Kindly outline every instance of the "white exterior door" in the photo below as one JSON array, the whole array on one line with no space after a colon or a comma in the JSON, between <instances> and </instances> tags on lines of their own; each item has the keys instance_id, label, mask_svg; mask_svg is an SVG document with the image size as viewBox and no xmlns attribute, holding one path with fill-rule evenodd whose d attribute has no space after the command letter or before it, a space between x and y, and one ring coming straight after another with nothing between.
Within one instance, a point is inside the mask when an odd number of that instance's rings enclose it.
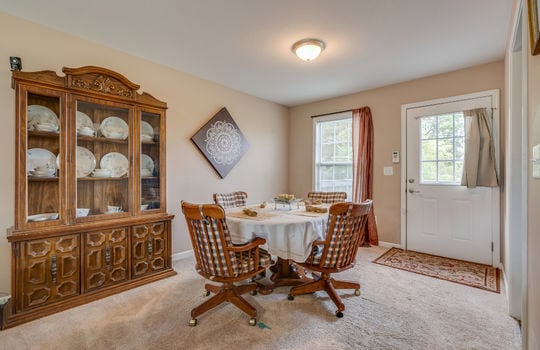
<instances>
[{"instance_id":1,"label":"white exterior door","mask_svg":"<svg viewBox=\"0 0 540 350\"><path fill-rule=\"evenodd\" d=\"M499 192L498 188L479 187L472 189L460 185L463 164L464 142L464 124L462 111L475 108L488 108L494 111L493 116L492 129L498 129L498 90L402 106L406 130L405 135L406 161L403 181L405 226L406 249L491 265L499 261L493 262L494 247L499 251Z\"/></svg>"}]
</instances>

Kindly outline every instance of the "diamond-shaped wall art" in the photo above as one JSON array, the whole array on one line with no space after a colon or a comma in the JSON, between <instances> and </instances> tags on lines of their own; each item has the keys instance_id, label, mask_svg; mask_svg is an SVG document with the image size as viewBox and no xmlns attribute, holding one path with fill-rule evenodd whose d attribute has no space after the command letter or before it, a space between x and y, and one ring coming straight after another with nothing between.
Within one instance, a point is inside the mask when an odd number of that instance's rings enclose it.
<instances>
[{"instance_id":1,"label":"diamond-shaped wall art","mask_svg":"<svg viewBox=\"0 0 540 350\"><path fill-rule=\"evenodd\" d=\"M247 141L231 116L225 107L224 107L207 122L198 132L193 135L191 139L222 179L226 176L239 161L249 147Z\"/></svg>"}]
</instances>

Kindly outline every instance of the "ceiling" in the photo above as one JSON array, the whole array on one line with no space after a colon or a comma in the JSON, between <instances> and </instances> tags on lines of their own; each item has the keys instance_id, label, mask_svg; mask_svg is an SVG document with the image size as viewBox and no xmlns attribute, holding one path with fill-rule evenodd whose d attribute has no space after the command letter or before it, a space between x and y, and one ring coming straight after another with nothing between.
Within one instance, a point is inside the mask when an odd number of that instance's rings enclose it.
<instances>
[{"instance_id":1,"label":"ceiling","mask_svg":"<svg viewBox=\"0 0 540 350\"><path fill-rule=\"evenodd\" d=\"M0 0L0 11L67 32L72 34L252 95L288 106L298 105L502 59L504 55L510 22L512 1L508 0L157 0L153 1L143 0ZM290 50L294 42L305 37L316 37L326 42L326 49L316 61L302 62Z\"/></svg>"}]
</instances>

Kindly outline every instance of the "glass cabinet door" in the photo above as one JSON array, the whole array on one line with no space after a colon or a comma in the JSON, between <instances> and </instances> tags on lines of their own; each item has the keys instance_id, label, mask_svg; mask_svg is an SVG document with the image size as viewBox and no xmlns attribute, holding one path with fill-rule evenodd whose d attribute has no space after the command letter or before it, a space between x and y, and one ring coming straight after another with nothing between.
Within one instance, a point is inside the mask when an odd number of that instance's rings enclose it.
<instances>
[{"instance_id":1,"label":"glass cabinet door","mask_svg":"<svg viewBox=\"0 0 540 350\"><path fill-rule=\"evenodd\" d=\"M19 181L26 178L26 196L21 204L27 208L21 208L20 213L26 213L26 218L20 218L26 223L45 222L50 221L59 222L63 206L62 195L63 191L60 182L61 173L59 169L60 165L58 157L62 149L61 134L64 119L62 107L63 94L57 92L40 89L38 93L30 89L24 91L26 97L20 107L21 125L26 124L26 129L21 128L19 131L21 140L21 172Z\"/></svg>"},{"instance_id":2,"label":"glass cabinet door","mask_svg":"<svg viewBox=\"0 0 540 350\"><path fill-rule=\"evenodd\" d=\"M76 144L75 157L76 199L75 218L80 221L98 215L119 216L126 215L131 211L130 204L130 155L129 139L131 126L130 121L130 108L91 100L77 99L75 103L76 109L75 122Z\"/></svg>"},{"instance_id":3,"label":"glass cabinet door","mask_svg":"<svg viewBox=\"0 0 540 350\"><path fill-rule=\"evenodd\" d=\"M160 157L161 153L160 148L160 127L162 119L160 114L144 111L139 115L141 116L140 125L140 138L141 142L140 159L140 177L141 181L140 188L141 188L140 209L143 212L155 209L160 209L161 205L160 167L161 161Z\"/></svg>"}]
</instances>

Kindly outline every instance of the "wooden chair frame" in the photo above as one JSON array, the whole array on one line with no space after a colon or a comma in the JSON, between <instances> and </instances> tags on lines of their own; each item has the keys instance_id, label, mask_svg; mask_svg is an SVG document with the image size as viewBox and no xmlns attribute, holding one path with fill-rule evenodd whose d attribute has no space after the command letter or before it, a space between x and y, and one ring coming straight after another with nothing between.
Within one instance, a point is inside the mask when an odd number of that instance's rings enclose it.
<instances>
[{"instance_id":1,"label":"wooden chair frame","mask_svg":"<svg viewBox=\"0 0 540 350\"><path fill-rule=\"evenodd\" d=\"M254 282L238 286L234 283L252 278L265 271L266 267L260 264L261 252L258 247L266 243L264 238L255 238L244 245L232 245L225 219L225 212L221 206L214 204L208 204L200 205L182 202L182 208L186 221L195 255L197 272L205 278L214 282L222 283L221 287L209 283L205 284L205 294L214 293L215 295L191 311L190 325L195 326L197 322L196 317L226 301L230 302L251 317L249 324L256 325L257 310L240 295L250 292L255 294L258 287Z\"/></svg>"},{"instance_id":2,"label":"wooden chair frame","mask_svg":"<svg viewBox=\"0 0 540 350\"><path fill-rule=\"evenodd\" d=\"M355 266L358 249L361 243L362 230L367 220L367 215L371 209L371 199L360 204L350 203L337 203L332 205L329 210L329 218L326 239L312 242L312 255L304 262L297 262L297 264L309 270L320 273L314 275L314 280L298 286L292 287L289 294L289 300L293 300L296 295L312 293L322 290L326 292L337 307L336 316L342 318L345 307L336 290L341 289L354 289L356 296L360 295L360 283L348 281L339 281L332 278L331 274L340 272L351 268ZM318 253L322 246L322 254Z\"/></svg>"}]
</instances>

